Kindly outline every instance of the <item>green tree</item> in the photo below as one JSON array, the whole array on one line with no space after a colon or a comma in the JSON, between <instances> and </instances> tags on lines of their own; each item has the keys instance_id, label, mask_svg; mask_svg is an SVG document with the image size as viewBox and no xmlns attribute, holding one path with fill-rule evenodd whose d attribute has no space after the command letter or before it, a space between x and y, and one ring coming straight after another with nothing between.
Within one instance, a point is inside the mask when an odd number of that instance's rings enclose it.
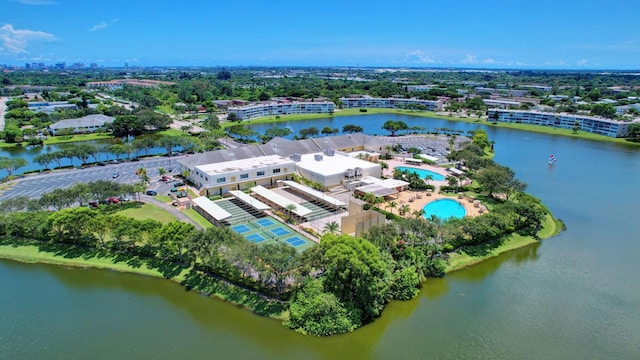
<instances>
[{"instance_id":1,"label":"green tree","mask_svg":"<svg viewBox=\"0 0 640 360\"><path fill-rule=\"evenodd\" d=\"M11 158L2 156L0 159L0 169L7 171L7 178L12 178L14 172L18 169L24 167L29 163L25 159L21 158Z\"/></svg>"},{"instance_id":2,"label":"green tree","mask_svg":"<svg viewBox=\"0 0 640 360\"><path fill-rule=\"evenodd\" d=\"M340 229L340 224L337 224L339 223L335 221L326 222L323 228L324 233L332 234L336 234L339 233Z\"/></svg>"},{"instance_id":3,"label":"green tree","mask_svg":"<svg viewBox=\"0 0 640 360\"><path fill-rule=\"evenodd\" d=\"M408 130L408 126L405 122L401 121L397 121L389 120L383 124L382 129L386 130L390 132L392 137L395 136L396 132L403 130Z\"/></svg>"},{"instance_id":4,"label":"green tree","mask_svg":"<svg viewBox=\"0 0 640 360\"><path fill-rule=\"evenodd\" d=\"M280 296L284 286L286 278L293 275L293 272L299 267L299 256L295 248L283 242L279 242L275 244L268 244L258 247L257 256L261 260L259 268L264 282L271 283L273 278L276 288L276 296Z\"/></svg>"},{"instance_id":5,"label":"green tree","mask_svg":"<svg viewBox=\"0 0 640 360\"><path fill-rule=\"evenodd\" d=\"M372 244L363 238L344 235L339 236L331 235L325 235L320 245L324 252L322 260L325 267L325 290L335 294L352 315L355 324L365 323L371 321L380 314L386 302L386 295L388 287L389 270L385 262L381 259L379 250Z\"/></svg>"},{"instance_id":6,"label":"green tree","mask_svg":"<svg viewBox=\"0 0 640 360\"><path fill-rule=\"evenodd\" d=\"M344 333L352 331L357 327L349 313L337 296L332 293L325 291L322 279L307 279L304 284L291 299L289 309L290 314L289 318L284 324L290 328L304 334L319 336L325 336Z\"/></svg>"},{"instance_id":7,"label":"green tree","mask_svg":"<svg viewBox=\"0 0 640 360\"><path fill-rule=\"evenodd\" d=\"M362 127L360 126L355 125L351 124L348 124L343 126L342 131L344 133L355 133L362 132L364 131Z\"/></svg>"}]
</instances>

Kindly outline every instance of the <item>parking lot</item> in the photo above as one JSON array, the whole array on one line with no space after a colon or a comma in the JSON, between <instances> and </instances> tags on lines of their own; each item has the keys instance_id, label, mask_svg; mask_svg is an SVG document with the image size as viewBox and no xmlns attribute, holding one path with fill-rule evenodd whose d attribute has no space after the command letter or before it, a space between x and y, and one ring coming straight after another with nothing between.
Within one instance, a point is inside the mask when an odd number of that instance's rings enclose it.
<instances>
[{"instance_id":1,"label":"parking lot","mask_svg":"<svg viewBox=\"0 0 640 360\"><path fill-rule=\"evenodd\" d=\"M49 192L57 188L65 188L77 183L86 183L99 180L106 180L131 184L141 181L136 172L139 168L145 168L150 181L149 188L158 191L158 194L164 194L169 192L171 185L157 181L160 177L158 169L163 168L171 174L175 174L179 168L175 158L153 158L145 159L135 162L126 162L114 164L109 163L104 166L93 166L81 169L71 169L55 170L50 172L28 175L6 184L0 194L0 201L19 196L26 196L30 198L38 198L44 193ZM114 177L115 172L118 176Z\"/></svg>"}]
</instances>

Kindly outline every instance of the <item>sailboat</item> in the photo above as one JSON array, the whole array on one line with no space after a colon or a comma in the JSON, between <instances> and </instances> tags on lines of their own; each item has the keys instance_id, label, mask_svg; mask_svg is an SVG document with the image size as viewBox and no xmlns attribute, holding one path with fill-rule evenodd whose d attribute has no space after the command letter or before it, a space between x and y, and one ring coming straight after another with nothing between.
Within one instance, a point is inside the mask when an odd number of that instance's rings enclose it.
<instances>
[{"instance_id":1,"label":"sailboat","mask_svg":"<svg viewBox=\"0 0 640 360\"><path fill-rule=\"evenodd\" d=\"M549 159L548 162L549 165L554 165L557 160L557 158L552 154Z\"/></svg>"}]
</instances>

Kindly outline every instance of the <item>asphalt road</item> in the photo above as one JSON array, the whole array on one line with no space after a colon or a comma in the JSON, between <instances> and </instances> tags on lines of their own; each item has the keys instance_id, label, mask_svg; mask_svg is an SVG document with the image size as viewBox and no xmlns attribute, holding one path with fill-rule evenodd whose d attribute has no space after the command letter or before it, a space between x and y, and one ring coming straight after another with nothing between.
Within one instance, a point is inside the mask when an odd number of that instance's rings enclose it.
<instances>
[{"instance_id":1,"label":"asphalt road","mask_svg":"<svg viewBox=\"0 0 640 360\"><path fill-rule=\"evenodd\" d=\"M26 196L32 198L38 198L44 193L49 192L57 188L66 188L76 183L85 182L85 183L100 180L108 180L120 183L135 183L140 181L135 171L140 168L145 168L150 179L149 189L157 190L160 195L166 192L167 185L158 181L159 177L158 168L163 168L168 171L173 170L167 175L174 175L178 173L179 169L176 159L181 157L160 157L158 158L146 159L135 162L127 162L116 164L108 164L104 166L93 166L82 169L72 169L56 170L46 173L27 175L6 184L0 195L0 201L19 196ZM114 173L120 174L117 178L113 178Z\"/></svg>"}]
</instances>

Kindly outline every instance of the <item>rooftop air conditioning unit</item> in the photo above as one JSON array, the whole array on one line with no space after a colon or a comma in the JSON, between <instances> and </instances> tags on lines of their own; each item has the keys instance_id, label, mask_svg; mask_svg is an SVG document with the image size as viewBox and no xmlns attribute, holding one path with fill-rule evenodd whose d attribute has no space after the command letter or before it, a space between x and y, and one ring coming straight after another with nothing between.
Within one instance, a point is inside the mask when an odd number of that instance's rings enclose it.
<instances>
[{"instance_id":1,"label":"rooftop air conditioning unit","mask_svg":"<svg viewBox=\"0 0 640 360\"><path fill-rule=\"evenodd\" d=\"M328 156L334 156L335 154L335 150L333 149L325 149L324 154Z\"/></svg>"},{"instance_id":2,"label":"rooftop air conditioning unit","mask_svg":"<svg viewBox=\"0 0 640 360\"><path fill-rule=\"evenodd\" d=\"M297 153L295 153L290 155L290 159L294 161L295 162L300 162L301 160L301 155Z\"/></svg>"},{"instance_id":3,"label":"rooftop air conditioning unit","mask_svg":"<svg viewBox=\"0 0 640 360\"><path fill-rule=\"evenodd\" d=\"M315 154L314 157L315 160L318 161L322 161L323 159L323 155L321 154Z\"/></svg>"}]
</instances>

